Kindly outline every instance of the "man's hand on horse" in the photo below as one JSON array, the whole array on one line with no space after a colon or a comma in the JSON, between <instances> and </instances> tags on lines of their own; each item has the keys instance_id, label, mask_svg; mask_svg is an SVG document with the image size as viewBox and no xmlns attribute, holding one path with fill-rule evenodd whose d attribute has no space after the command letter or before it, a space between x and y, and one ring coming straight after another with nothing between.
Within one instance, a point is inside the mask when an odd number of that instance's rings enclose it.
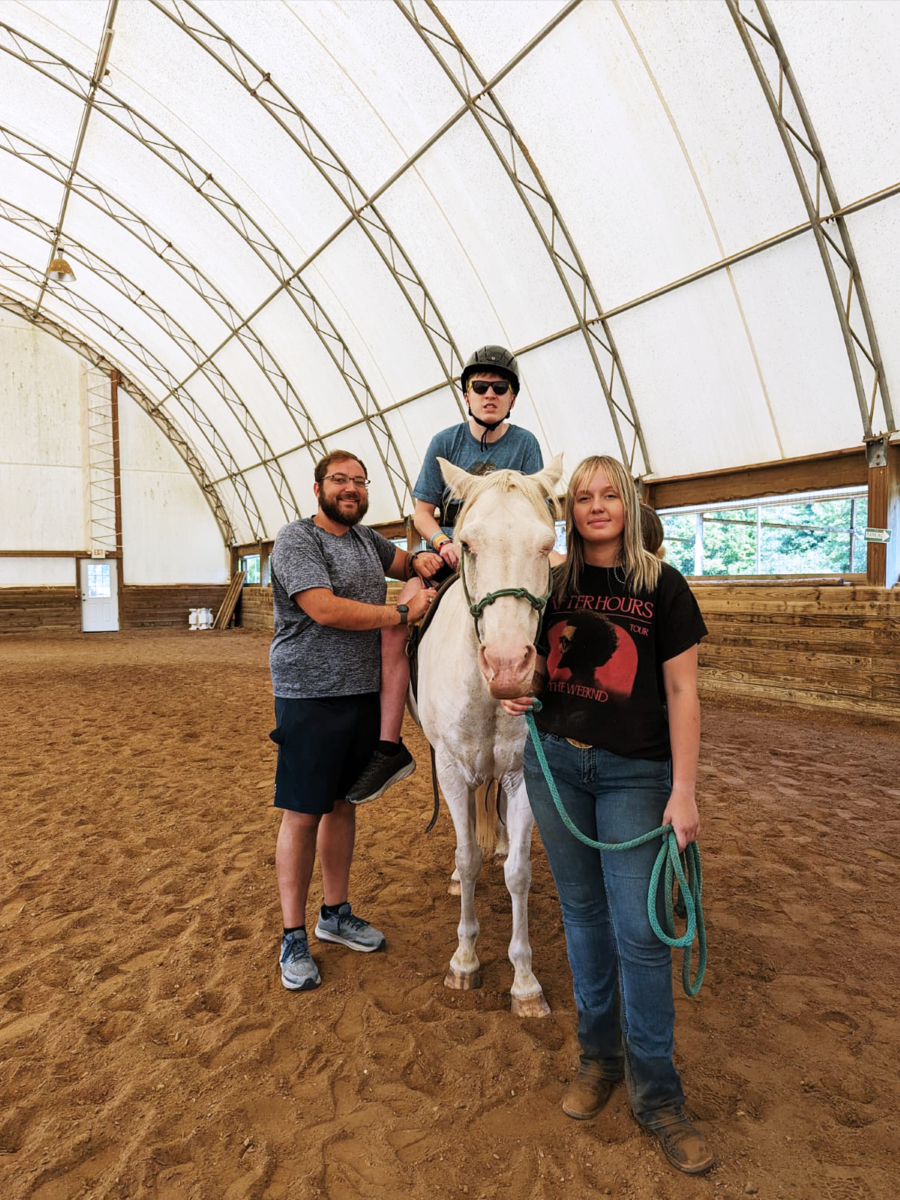
<instances>
[{"instance_id":1,"label":"man's hand on horse","mask_svg":"<svg viewBox=\"0 0 900 1200\"><path fill-rule=\"evenodd\" d=\"M434 600L436 593L433 588L425 588L410 597L408 602L409 616L409 622L415 622L421 620L425 615Z\"/></svg>"},{"instance_id":2,"label":"man's hand on horse","mask_svg":"<svg viewBox=\"0 0 900 1200\"><path fill-rule=\"evenodd\" d=\"M504 710L511 716L517 716L524 715L533 709L535 698L532 694L511 699L501 699L499 702Z\"/></svg>"},{"instance_id":3,"label":"man's hand on horse","mask_svg":"<svg viewBox=\"0 0 900 1200\"><path fill-rule=\"evenodd\" d=\"M439 548L439 553L441 558L445 564L454 570L458 569L459 563L459 557L455 546L452 541L448 541L441 544Z\"/></svg>"}]
</instances>

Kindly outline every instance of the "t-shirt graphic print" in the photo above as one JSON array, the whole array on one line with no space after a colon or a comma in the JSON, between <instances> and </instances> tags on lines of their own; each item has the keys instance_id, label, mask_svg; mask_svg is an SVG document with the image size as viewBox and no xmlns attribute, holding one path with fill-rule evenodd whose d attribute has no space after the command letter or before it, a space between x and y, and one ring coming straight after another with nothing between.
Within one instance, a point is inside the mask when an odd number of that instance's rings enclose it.
<instances>
[{"instance_id":1,"label":"t-shirt graphic print","mask_svg":"<svg viewBox=\"0 0 900 1200\"><path fill-rule=\"evenodd\" d=\"M537 651L547 659L548 684L541 696L543 707L536 719L540 730L596 746L627 757L660 761L671 757L662 664L698 643L707 631L698 607L683 576L664 563L657 586L652 594L632 595L620 580L621 570L585 566L574 593L561 601L551 601L543 621Z\"/></svg>"}]
</instances>

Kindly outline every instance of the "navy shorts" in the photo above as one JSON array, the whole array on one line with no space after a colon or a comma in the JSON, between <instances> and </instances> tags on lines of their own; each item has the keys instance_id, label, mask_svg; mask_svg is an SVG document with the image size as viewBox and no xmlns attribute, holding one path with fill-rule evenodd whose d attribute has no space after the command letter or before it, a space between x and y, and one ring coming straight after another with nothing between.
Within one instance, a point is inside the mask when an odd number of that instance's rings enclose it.
<instances>
[{"instance_id":1,"label":"navy shorts","mask_svg":"<svg viewBox=\"0 0 900 1200\"><path fill-rule=\"evenodd\" d=\"M378 740L380 728L380 706L377 692L352 696L297 699L275 697L276 728L268 735L278 746L274 802L275 807L303 813L320 814L333 812L335 799L343 799L366 765Z\"/></svg>"}]
</instances>

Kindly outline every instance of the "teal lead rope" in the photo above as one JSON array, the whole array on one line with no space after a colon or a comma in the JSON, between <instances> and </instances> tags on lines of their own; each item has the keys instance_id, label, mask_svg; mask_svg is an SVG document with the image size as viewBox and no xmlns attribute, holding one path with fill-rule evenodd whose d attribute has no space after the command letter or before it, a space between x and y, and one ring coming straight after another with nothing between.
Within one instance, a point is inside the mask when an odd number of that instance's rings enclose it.
<instances>
[{"instance_id":1,"label":"teal lead rope","mask_svg":"<svg viewBox=\"0 0 900 1200\"><path fill-rule=\"evenodd\" d=\"M696 996L701 988L707 964L707 942L702 907L702 875L700 851L696 842L687 845L683 854L679 854L672 826L667 824L630 840L619 843L604 843L589 838L576 827L565 810L545 757L532 712L527 712L526 719L530 735L548 787L561 820L572 835L587 846L600 851L626 851L661 836L662 843L652 870L648 893L647 910L650 923L656 936L670 947L683 949L682 970L682 986L688 996ZM657 917L655 900L663 867L665 867L665 929L661 927ZM675 912L687 921L685 933L678 938L675 926ZM696 974L691 979L693 946L696 936L698 955ZM679 892L677 901L673 896L673 883L677 880ZM541 702L535 699L532 711L539 711Z\"/></svg>"}]
</instances>

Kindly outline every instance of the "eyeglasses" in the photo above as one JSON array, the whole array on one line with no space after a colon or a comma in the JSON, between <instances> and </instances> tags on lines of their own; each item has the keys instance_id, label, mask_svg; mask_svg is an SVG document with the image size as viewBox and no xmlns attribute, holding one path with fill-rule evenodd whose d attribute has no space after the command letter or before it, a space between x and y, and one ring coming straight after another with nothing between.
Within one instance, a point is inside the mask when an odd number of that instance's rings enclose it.
<instances>
[{"instance_id":1,"label":"eyeglasses","mask_svg":"<svg viewBox=\"0 0 900 1200\"><path fill-rule=\"evenodd\" d=\"M345 474L339 473L324 476L323 478L333 481L337 486L344 486L349 483L360 489L366 489L371 481L363 477L350 477Z\"/></svg>"},{"instance_id":2,"label":"eyeglasses","mask_svg":"<svg viewBox=\"0 0 900 1200\"><path fill-rule=\"evenodd\" d=\"M507 381L498 381L472 380L469 385L472 391L479 395L483 395L487 393L488 389L493 389L495 395L500 396L505 395L512 385Z\"/></svg>"}]
</instances>

